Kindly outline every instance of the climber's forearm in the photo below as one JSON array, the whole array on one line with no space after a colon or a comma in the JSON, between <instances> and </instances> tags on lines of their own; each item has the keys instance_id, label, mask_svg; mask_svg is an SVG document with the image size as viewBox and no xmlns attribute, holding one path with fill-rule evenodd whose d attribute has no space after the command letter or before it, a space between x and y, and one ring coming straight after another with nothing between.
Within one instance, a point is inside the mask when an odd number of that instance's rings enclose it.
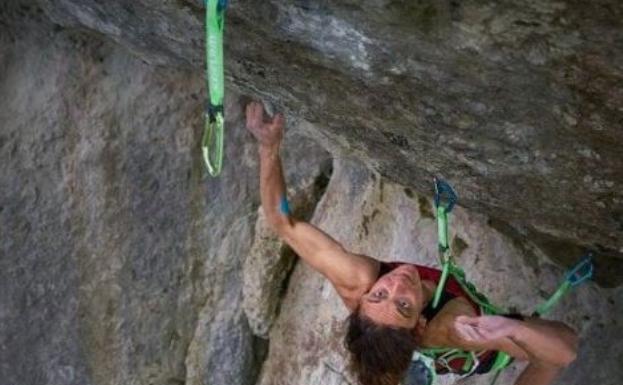
<instances>
[{"instance_id":1,"label":"climber's forearm","mask_svg":"<svg viewBox=\"0 0 623 385\"><path fill-rule=\"evenodd\" d=\"M357 308L359 298L373 283L378 275L379 267L378 261L366 256L349 252L343 248L341 244L319 228L304 221L297 220L281 210L282 202L285 198L286 190L279 153L279 145L267 147L261 144L260 149L260 191L262 206L268 222L271 227L292 249L301 258L314 269L329 279L348 308L352 310Z\"/></svg>"},{"instance_id":2,"label":"climber's forearm","mask_svg":"<svg viewBox=\"0 0 623 385\"><path fill-rule=\"evenodd\" d=\"M272 145L260 145L259 149L260 159L260 192L262 207L268 222L273 228L278 228L282 225L289 223L287 213L281 212L282 199L286 199L286 189L279 152L280 142Z\"/></svg>"},{"instance_id":3,"label":"climber's forearm","mask_svg":"<svg viewBox=\"0 0 623 385\"><path fill-rule=\"evenodd\" d=\"M308 223L291 218L287 204L285 182L279 152L284 122L283 115L277 114L270 122L266 122L261 104L253 102L246 107L247 127L259 142L260 168L260 194L262 207L269 225L306 263L329 279L348 308L354 311L357 307L359 299L372 285L378 275L379 263L374 259L361 255L351 253L344 249L341 244L320 229Z\"/></svg>"},{"instance_id":4,"label":"climber's forearm","mask_svg":"<svg viewBox=\"0 0 623 385\"><path fill-rule=\"evenodd\" d=\"M559 322L543 320L535 318L531 318L524 321L518 322L510 337L512 341L526 351L532 362L547 365L559 367L565 367L575 360L577 352L577 346L578 340L575 332L565 325Z\"/></svg>"}]
</instances>

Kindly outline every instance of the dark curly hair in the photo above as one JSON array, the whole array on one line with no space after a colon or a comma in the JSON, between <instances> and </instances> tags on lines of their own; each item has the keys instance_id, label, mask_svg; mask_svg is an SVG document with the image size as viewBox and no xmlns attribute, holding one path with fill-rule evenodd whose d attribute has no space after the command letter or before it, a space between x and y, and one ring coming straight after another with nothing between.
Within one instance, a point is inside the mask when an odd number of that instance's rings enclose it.
<instances>
[{"instance_id":1,"label":"dark curly hair","mask_svg":"<svg viewBox=\"0 0 623 385\"><path fill-rule=\"evenodd\" d=\"M418 347L413 334L410 329L377 324L355 310L347 319L347 331L344 343L346 348L350 353L350 368L356 375L361 385L397 385L408 370L413 351Z\"/></svg>"}]
</instances>

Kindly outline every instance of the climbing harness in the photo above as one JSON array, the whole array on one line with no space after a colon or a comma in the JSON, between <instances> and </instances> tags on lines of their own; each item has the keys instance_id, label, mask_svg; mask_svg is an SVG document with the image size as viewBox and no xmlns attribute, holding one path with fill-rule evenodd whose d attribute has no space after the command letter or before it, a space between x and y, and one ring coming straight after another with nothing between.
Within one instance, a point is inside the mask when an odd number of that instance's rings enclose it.
<instances>
[{"instance_id":1,"label":"climbing harness","mask_svg":"<svg viewBox=\"0 0 623 385\"><path fill-rule=\"evenodd\" d=\"M224 120L224 110L223 106L224 90L223 47L223 35L225 10L227 6L227 0L205 0L206 14L206 34L205 38L206 50L206 81L209 92L209 100L206 104L204 115L205 120L202 141L202 154L209 173L213 176L218 176L221 172L223 160Z\"/></svg>"},{"instance_id":2,"label":"climbing harness","mask_svg":"<svg viewBox=\"0 0 623 385\"><path fill-rule=\"evenodd\" d=\"M449 277L453 277L467 295L481 309L481 314L488 315L500 315L509 314L505 310L492 304L472 283L468 282L462 269L454 263L448 240L448 215L452 210L458 199L457 195L449 184L442 180L435 178L435 195L434 200L437 215L439 256L442 266L442 272L436 288L432 303L433 309L439 305L440 299ZM410 367L403 383L405 385L434 385L437 375L436 367L440 367L451 373L455 371L449 363L456 359L464 359L461 371L461 376L468 376L474 373L480 364L478 353L455 348L447 348L442 347L420 349L414 352ZM592 256L590 253L585 256L571 269L567 273L564 280L551 297L537 307L533 315L540 316L547 314L569 290L579 285L592 277L593 271ZM505 368L512 362L512 358L505 353L498 350L490 370L495 372L491 385L495 384L500 373Z\"/></svg>"}]
</instances>

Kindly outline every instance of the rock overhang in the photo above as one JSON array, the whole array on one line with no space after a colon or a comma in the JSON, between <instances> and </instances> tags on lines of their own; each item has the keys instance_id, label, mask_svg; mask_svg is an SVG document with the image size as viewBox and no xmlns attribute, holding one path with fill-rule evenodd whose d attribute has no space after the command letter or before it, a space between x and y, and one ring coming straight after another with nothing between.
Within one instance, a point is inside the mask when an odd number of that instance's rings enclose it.
<instances>
[{"instance_id":1,"label":"rock overhang","mask_svg":"<svg viewBox=\"0 0 623 385\"><path fill-rule=\"evenodd\" d=\"M452 182L461 195L461 205L511 224L519 234L538 234L580 248L591 248L613 261L623 256L623 150L623 135L619 128L623 118L623 6L615 1L580 4L572 1L552 3L516 2L419 2L377 1L329 3L295 0L230 2L226 22L226 77L230 87L271 101L291 114L315 124L317 133L333 152L354 156L390 179L430 196L432 175L441 176ZM155 65L180 66L196 71L203 71L203 6L201 1L116 1L39 0L40 5L53 21L63 26L84 28L98 32L119 43ZM559 262L568 263L576 256L560 257Z\"/></svg>"}]
</instances>

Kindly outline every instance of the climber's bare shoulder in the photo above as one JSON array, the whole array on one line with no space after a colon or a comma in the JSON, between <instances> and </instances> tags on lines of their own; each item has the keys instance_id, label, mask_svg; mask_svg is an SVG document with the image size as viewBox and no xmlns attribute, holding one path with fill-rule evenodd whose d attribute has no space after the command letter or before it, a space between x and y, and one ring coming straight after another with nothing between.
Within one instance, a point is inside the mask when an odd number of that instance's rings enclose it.
<instances>
[{"instance_id":1,"label":"climber's bare shoulder","mask_svg":"<svg viewBox=\"0 0 623 385\"><path fill-rule=\"evenodd\" d=\"M368 256L360 254L355 254L345 251L350 254L347 258L351 261L350 269L354 267L353 274L349 280L335 283L331 280L338 294L341 298L345 305L351 312L356 310L359 305L361 297L370 290L376 281L380 268L380 262Z\"/></svg>"},{"instance_id":2,"label":"climber's bare shoulder","mask_svg":"<svg viewBox=\"0 0 623 385\"><path fill-rule=\"evenodd\" d=\"M473 317L479 315L468 300L462 297L457 297L448 302L433 319L428 322L421 342L423 346L428 347L449 346L466 350L501 350L522 361L528 358L523 350L517 346L509 338L503 338L487 341L469 341L464 339L456 332L455 323L458 316L466 316Z\"/></svg>"},{"instance_id":3,"label":"climber's bare shoulder","mask_svg":"<svg viewBox=\"0 0 623 385\"><path fill-rule=\"evenodd\" d=\"M280 235L306 263L326 277L330 281L349 310L354 310L357 306L360 297L372 287L378 275L380 264L377 260L362 254L353 253L345 249L341 244L319 228L309 223L292 218L288 223L284 223L278 231Z\"/></svg>"},{"instance_id":4,"label":"climber's bare shoulder","mask_svg":"<svg viewBox=\"0 0 623 385\"><path fill-rule=\"evenodd\" d=\"M462 297L456 297L445 304L435 316L432 320L427 320L425 330L423 334L421 343L426 347L451 346L460 348L452 338L452 331L455 318L462 315L472 316L476 316L477 314L470 302Z\"/></svg>"}]
</instances>

